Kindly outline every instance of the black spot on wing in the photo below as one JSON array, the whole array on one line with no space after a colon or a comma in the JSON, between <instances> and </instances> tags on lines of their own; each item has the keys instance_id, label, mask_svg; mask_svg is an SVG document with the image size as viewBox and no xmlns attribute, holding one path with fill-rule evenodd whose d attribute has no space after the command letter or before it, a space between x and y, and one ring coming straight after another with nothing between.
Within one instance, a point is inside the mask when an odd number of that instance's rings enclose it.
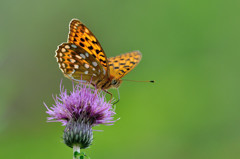
<instances>
[{"instance_id":1,"label":"black spot on wing","mask_svg":"<svg viewBox=\"0 0 240 159\"><path fill-rule=\"evenodd\" d=\"M96 41L92 41L93 44L97 44L97 42Z\"/></svg>"},{"instance_id":2,"label":"black spot on wing","mask_svg":"<svg viewBox=\"0 0 240 159\"><path fill-rule=\"evenodd\" d=\"M84 47L84 44L80 42L79 45L82 47Z\"/></svg>"},{"instance_id":3,"label":"black spot on wing","mask_svg":"<svg viewBox=\"0 0 240 159\"><path fill-rule=\"evenodd\" d=\"M101 59L100 60L101 62L106 63L106 61Z\"/></svg>"},{"instance_id":4,"label":"black spot on wing","mask_svg":"<svg viewBox=\"0 0 240 159\"><path fill-rule=\"evenodd\" d=\"M123 73L125 73L125 71L123 70L119 70Z\"/></svg>"},{"instance_id":5,"label":"black spot on wing","mask_svg":"<svg viewBox=\"0 0 240 159\"><path fill-rule=\"evenodd\" d=\"M89 50L93 50L93 47L91 46L88 47Z\"/></svg>"},{"instance_id":6,"label":"black spot on wing","mask_svg":"<svg viewBox=\"0 0 240 159\"><path fill-rule=\"evenodd\" d=\"M73 35L76 37L78 37L78 34Z\"/></svg>"},{"instance_id":7,"label":"black spot on wing","mask_svg":"<svg viewBox=\"0 0 240 159\"><path fill-rule=\"evenodd\" d=\"M98 55L101 51L97 49L96 52Z\"/></svg>"}]
</instances>

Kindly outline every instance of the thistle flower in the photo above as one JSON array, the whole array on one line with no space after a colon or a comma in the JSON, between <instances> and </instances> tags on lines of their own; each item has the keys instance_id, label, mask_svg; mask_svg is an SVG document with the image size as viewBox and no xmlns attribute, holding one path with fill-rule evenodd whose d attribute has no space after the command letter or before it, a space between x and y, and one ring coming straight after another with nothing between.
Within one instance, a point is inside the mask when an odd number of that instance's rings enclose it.
<instances>
[{"instance_id":1,"label":"thistle flower","mask_svg":"<svg viewBox=\"0 0 240 159\"><path fill-rule=\"evenodd\" d=\"M89 147L91 145L93 138L92 127L100 124L111 125L114 123L113 116L115 113L112 108L112 103L105 101L105 96L102 92L90 87L90 84L80 84L73 86L73 91L67 93L67 91L60 83L60 94L54 98L55 103L50 108L44 103L45 107L47 108L47 112L50 116L47 121L61 122L65 128L63 138L64 142L67 146L72 147L76 146L82 149Z\"/></svg>"}]
</instances>

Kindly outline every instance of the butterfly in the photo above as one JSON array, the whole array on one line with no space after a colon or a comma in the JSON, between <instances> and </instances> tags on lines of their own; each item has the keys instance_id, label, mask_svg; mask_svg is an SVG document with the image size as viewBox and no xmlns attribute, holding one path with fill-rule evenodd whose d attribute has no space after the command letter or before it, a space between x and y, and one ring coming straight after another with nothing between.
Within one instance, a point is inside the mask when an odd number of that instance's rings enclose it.
<instances>
[{"instance_id":1,"label":"butterfly","mask_svg":"<svg viewBox=\"0 0 240 159\"><path fill-rule=\"evenodd\" d=\"M88 28L82 23L76 19L72 19L69 25L70 28L68 38L68 42L60 44L56 52L56 58L60 69L66 77L74 81L87 82L91 82L92 85L99 89L105 90L106 91L111 88L118 88L122 82L122 78L134 68L140 61L142 56L139 51L134 51L127 53L114 57L107 58L107 57L98 40Z\"/></svg>"}]
</instances>

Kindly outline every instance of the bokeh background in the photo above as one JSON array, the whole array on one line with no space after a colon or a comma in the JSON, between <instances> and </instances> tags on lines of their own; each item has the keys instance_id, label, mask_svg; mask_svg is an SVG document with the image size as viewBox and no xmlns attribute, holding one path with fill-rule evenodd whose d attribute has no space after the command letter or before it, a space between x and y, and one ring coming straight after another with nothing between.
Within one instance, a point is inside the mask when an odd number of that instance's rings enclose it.
<instances>
[{"instance_id":1,"label":"bokeh background","mask_svg":"<svg viewBox=\"0 0 240 159\"><path fill-rule=\"evenodd\" d=\"M64 129L60 123L47 123L44 102L49 105L53 104L52 94L58 94L60 81L62 79L65 86L71 90L71 80L65 79L54 57L57 46L67 40L69 22L73 18L78 18L90 28L102 45L108 57L134 50L140 50L144 56L139 66L124 78L135 80L156 80L155 84L148 83L124 82L120 88L121 100L116 106L117 118L121 118L112 126L101 126L96 128L104 131L94 133L94 141L92 146L84 151L93 159L110 159L134 158L143 159L147 158L158 159L236 159L240 158L240 84L239 64L240 56L240 27L239 23L240 9L240 1L212 0L193 1L189 0L146 0L123 0L119 1L101 0L84 1L80 0L51 1L47 0L36 1L20 0L1 1L0 10L0 49L0 158L37 159L47 158L51 159L72 158L72 149L63 144L61 136ZM111 90L116 95L117 91Z\"/></svg>"}]
</instances>

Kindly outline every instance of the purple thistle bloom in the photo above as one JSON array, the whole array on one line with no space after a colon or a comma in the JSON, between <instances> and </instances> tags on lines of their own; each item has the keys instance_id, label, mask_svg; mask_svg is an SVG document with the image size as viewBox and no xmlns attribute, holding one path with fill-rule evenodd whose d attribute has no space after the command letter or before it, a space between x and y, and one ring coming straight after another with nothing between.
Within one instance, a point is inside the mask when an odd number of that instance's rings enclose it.
<instances>
[{"instance_id":1,"label":"purple thistle bloom","mask_svg":"<svg viewBox=\"0 0 240 159\"><path fill-rule=\"evenodd\" d=\"M67 128L65 128L63 137L65 144L72 148L74 144L78 145L82 148L87 148L91 143L93 138L92 131L92 127L99 124L112 125L114 121L112 116L116 113L112 109L112 103L105 101L105 96L102 92L92 88L90 88L90 84L80 84L73 86L73 91L68 94L66 89L60 85L60 94L54 98L55 102L53 106L49 108L44 102L44 104L47 109L47 113L49 114L48 121L61 122Z\"/></svg>"}]
</instances>

